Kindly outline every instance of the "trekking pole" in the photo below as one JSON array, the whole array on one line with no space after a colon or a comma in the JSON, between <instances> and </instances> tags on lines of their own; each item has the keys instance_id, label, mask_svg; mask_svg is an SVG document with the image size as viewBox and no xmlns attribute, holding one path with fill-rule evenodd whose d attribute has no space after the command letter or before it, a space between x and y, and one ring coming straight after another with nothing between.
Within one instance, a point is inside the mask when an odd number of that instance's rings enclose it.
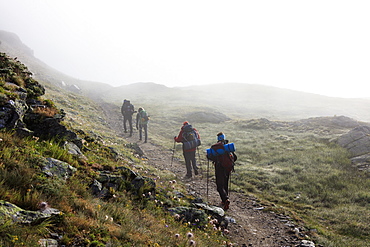
<instances>
[{"instance_id":1,"label":"trekking pole","mask_svg":"<svg viewBox=\"0 0 370 247\"><path fill-rule=\"evenodd\" d=\"M228 194L229 199L231 194L231 192L230 194L231 190L231 175L232 171L230 171L229 175L229 179Z\"/></svg>"},{"instance_id":2,"label":"trekking pole","mask_svg":"<svg viewBox=\"0 0 370 247\"><path fill-rule=\"evenodd\" d=\"M174 156L176 145L176 141L174 139L173 155L172 153L171 163L171 167L172 165L172 161L173 163Z\"/></svg>"},{"instance_id":3,"label":"trekking pole","mask_svg":"<svg viewBox=\"0 0 370 247\"><path fill-rule=\"evenodd\" d=\"M201 157L200 156L199 149L197 146L198 157L200 166L202 166Z\"/></svg>"},{"instance_id":4,"label":"trekking pole","mask_svg":"<svg viewBox=\"0 0 370 247\"><path fill-rule=\"evenodd\" d=\"M206 189L206 196L207 202L208 204L208 200L209 188L209 161L208 159L207 170L207 174Z\"/></svg>"}]
</instances>

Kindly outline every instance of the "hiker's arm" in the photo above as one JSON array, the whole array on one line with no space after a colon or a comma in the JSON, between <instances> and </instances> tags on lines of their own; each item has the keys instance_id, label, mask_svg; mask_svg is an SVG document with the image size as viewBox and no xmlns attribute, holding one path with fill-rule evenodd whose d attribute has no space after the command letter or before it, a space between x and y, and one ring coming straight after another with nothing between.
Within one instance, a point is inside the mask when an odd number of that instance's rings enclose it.
<instances>
[{"instance_id":1,"label":"hiker's arm","mask_svg":"<svg viewBox=\"0 0 370 247\"><path fill-rule=\"evenodd\" d=\"M233 151L232 153L234 161L235 163L237 160L237 156Z\"/></svg>"},{"instance_id":2,"label":"hiker's arm","mask_svg":"<svg viewBox=\"0 0 370 247\"><path fill-rule=\"evenodd\" d=\"M182 135L183 131L181 130L177 137L175 136L174 140L177 142L182 142Z\"/></svg>"},{"instance_id":3,"label":"hiker's arm","mask_svg":"<svg viewBox=\"0 0 370 247\"><path fill-rule=\"evenodd\" d=\"M194 128L197 135L197 137L200 141L200 136L198 131Z\"/></svg>"}]
</instances>

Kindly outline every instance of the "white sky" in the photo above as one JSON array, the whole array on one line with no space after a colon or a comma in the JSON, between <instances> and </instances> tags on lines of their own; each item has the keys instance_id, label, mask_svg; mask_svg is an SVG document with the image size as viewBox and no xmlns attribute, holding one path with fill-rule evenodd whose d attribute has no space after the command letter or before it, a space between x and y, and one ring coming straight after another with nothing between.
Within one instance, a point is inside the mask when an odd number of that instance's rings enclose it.
<instances>
[{"instance_id":1,"label":"white sky","mask_svg":"<svg viewBox=\"0 0 370 247\"><path fill-rule=\"evenodd\" d=\"M370 1L342 0L329 1L323 0L260 0L220 1L190 0L184 1L170 0L0 0L0 30L16 33L27 46L34 50L35 56L58 70L80 79L104 82L115 86L138 82L153 82L170 86L179 86L228 82L234 82L269 85L331 96L346 97L370 97Z\"/></svg>"}]
</instances>

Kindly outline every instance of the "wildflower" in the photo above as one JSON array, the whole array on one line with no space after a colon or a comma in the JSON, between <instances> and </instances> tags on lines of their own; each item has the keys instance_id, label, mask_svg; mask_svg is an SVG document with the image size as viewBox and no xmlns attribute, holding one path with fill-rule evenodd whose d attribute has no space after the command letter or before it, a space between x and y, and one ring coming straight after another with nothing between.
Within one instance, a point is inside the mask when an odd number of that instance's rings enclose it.
<instances>
[{"instance_id":1,"label":"wildflower","mask_svg":"<svg viewBox=\"0 0 370 247\"><path fill-rule=\"evenodd\" d=\"M189 243L190 246L195 246L196 244L197 243L193 240L190 240Z\"/></svg>"},{"instance_id":2,"label":"wildflower","mask_svg":"<svg viewBox=\"0 0 370 247\"><path fill-rule=\"evenodd\" d=\"M101 204L97 205L98 210L102 209L101 208L101 205L99 205Z\"/></svg>"},{"instance_id":3,"label":"wildflower","mask_svg":"<svg viewBox=\"0 0 370 247\"><path fill-rule=\"evenodd\" d=\"M192 238L193 236L194 235L190 232L188 232L187 235L188 238Z\"/></svg>"},{"instance_id":4,"label":"wildflower","mask_svg":"<svg viewBox=\"0 0 370 247\"><path fill-rule=\"evenodd\" d=\"M227 229L224 229L223 233L225 234L229 234L231 232Z\"/></svg>"},{"instance_id":5,"label":"wildflower","mask_svg":"<svg viewBox=\"0 0 370 247\"><path fill-rule=\"evenodd\" d=\"M19 240L18 236L13 236L12 242L14 243L15 242Z\"/></svg>"},{"instance_id":6,"label":"wildflower","mask_svg":"<svg viewBox=\"0 0 370 247\"><path fill-rule=\"evenodd\" d=\"M179 214L175 214L174 217L177 221L178 220L180 219L180 215Z\"/></svg>"},{"instance_id":7,"label":"wildflower","mask_svg":"<svg viewBox=\"0 0 370 247\"><path fill-rule=\"evenodd\" d=\"M41 202L39 205L40 212L41 211L43 211L49 208L49 206L47 202Z\"/></svg>"},{"instance_id":8,"label":"wildflower","mask_svg":"<svg viewBox=\"0 0 370 247\"><path fill-rule=\"evenodd\" d=\"M175 234L175 238L178 238L176 239L180 238L180 234Z\"/></svg>"},{"instance_id":9,"label":"wildflower","mask_svg":"<svg viewBox=\"0 0 370 247\"><path fill-rule=\"evenodd\" d=\"M105 220L106 222L109 218L109 216L107 215L105 215Z\"/></svg>"}]
</instances>

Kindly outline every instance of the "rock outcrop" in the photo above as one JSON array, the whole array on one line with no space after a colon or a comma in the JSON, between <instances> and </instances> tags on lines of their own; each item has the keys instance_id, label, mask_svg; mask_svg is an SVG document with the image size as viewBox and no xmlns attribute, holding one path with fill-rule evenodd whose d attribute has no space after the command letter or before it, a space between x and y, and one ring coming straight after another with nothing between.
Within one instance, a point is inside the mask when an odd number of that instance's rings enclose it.
<instances>
[{"instance_id":1,"label":"rock outcrop","mask_svg":"<svg viewBox=\"0 0 370 247\"><path fill-rule=\"evenodd\" d=\"M63 215L59 210L49 207L45 207L37 211L25 210L11 203L1 200L0 201L0 224L4 224L6 222L16 223L23 224L38 224L46 220L59 220Z\"/></svg>"},{"instance_id":2,"label":"rock outcrop","mask_svg":"<svg viewBox=\"0 0 370 247\"><path fill-rule=\"evenodd\" d=\"M353 129L347 133L343 135L338 138L337 143L341 146L347 149L351 154L351 160L353 164L357 166L361 170L369 170L370 166L370 126L360 126Z\"/></svg>"}]
</instances>

